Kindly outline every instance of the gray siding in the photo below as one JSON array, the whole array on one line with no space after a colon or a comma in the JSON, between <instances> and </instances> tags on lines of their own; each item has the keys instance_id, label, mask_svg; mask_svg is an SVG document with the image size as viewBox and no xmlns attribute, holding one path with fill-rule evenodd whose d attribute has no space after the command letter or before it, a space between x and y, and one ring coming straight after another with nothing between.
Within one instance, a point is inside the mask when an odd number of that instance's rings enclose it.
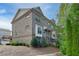
<instances>
[{"instance_id":1,"label":"gray siding","mask_svg":"<svg viewBox=\"0 0 79 59\"><path fill-rule=\"evenodd\" d=\"M12 23L13 35L13 39L15 39L22 42L22 41L25 42L30 42L30 41L32 38L32 12L31 14L26 17L27 16L22 17L21 20L18 21L13 24Z\"/></svg>"},{"instance_id":2,"label":"gray siding","mask_svg":"<svg viewBox=\"0 0 79 59\"><path fill-rule=\"evenodd\" d=\"M48 27L48 18L47 20L43 17L45 16L39 15L39 16L33 13L33 17L32 15L33 19L33 21L32 30L33 28L32 33L35 34L35 30L36 32L35 28L35 24L37 24L41 26L42 26L43 30L45 28L43 27ZM44 32L43 32L42 36L43 35L42 37L46 38L46 36ZM38 19L40 21L35 20ZM34 37L36 36L32 36ZM47 38L47 40L48 40L48 39Z\"/></svg>"}]
</instances>

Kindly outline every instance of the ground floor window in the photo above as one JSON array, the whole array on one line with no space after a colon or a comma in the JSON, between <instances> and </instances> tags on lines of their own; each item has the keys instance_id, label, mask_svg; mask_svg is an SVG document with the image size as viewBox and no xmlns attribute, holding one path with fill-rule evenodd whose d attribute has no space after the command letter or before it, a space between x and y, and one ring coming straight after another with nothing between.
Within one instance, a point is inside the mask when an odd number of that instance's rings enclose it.
<instances>
[{"instance_id":1,"label":"ground floor window","mask_svg":"<svg viewBox=\"0 0 79 59\"><path fill-rule=\"evenodd\" d=\"M41 25L37 25L36 23L35 28L36 28L35 31L36 32L35 35L39 37L42 37L42 31L43 33L42 26Z\"/></svg>"}]
</instances>

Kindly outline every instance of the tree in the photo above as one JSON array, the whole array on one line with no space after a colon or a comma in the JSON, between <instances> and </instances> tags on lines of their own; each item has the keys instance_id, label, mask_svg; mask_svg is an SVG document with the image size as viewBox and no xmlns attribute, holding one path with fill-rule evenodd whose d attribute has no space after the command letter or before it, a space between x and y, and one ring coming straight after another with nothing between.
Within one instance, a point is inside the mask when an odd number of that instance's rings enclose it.
<instances>
[{"instance_id":1,"label":"tree","mask_svg":"<svg viewBox=\"0 0 79 59\"><path fill-rule=\"evenodd\" d=\"M66 19L65 20L66 16L65 18L66 13L65 15L67 7L68 4L61 4L60 7L58 18L59 18L58 23L58 33L59 31L58 37L59 41L58 39L60 47L60 51L64 54L66 54L66 40L64 28L65 27L65 23Z\"/></svg>"},{"instance_id":2,"label":"tree","mask_svg":"<svg viewBox=\"0 0 79 59\"><path fill-rule=\"evenodd\" d=\"M61 4L60 10L59 13L60 11L59 16L59 20L60 28L59 33L61 33L61 35L59 35L60 41L60 45L61 43L60 48L61 52L66 55L79 55L79 46L78 48L79 42L79 16L78 18L79 14L79 4ZM65 28L60 27L62 26ZM63 20L63 21L62 22L62 20Z\"/></svg>"},{"instance_id":3,"label":"tree","mask_svg":"<svg viewBox=\"0 0 79 59\"><path fill-rule=\"evenodd\" d=\"M79 55L79 4L72 4L71 9L69 13L70 18L68 19L71 21L72 31L72 41L71 39L72 43L72 54L70 55Z\"/></svg>"}]
</instances>

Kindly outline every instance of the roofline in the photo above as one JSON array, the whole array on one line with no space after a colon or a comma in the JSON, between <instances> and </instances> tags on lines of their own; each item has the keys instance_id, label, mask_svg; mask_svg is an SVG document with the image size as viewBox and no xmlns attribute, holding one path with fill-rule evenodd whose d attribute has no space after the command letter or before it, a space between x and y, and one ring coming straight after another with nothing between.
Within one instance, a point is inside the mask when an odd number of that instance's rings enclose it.
<instances>
[{"instance_id":1,"label":"roofline","mask_svg":"<svg viewBox=\"0 0 79 59\"><path fill-rule=\"evenodd\" d=\"M27 12L20 16L18 19L14 20L17 15L21 9L18 9L18 10L14 18L13 19L11 23L11 24L19 20L19 18L20 18L25 15L25 14L28 13L27 15L32 12L32 10L35 10L40 15L44 16L46 18L46 20L48 20L49 21L49 19L44 15L43 12L42 12L42 14L33 8L29 8L29 10ZM41 10L41 11L43 11ZM28 13L28 12L30 12Z\"/></svg>"},{"instance_id":2,"label":"roofline","mask_svg":"<svg viewBox=\"0 0 79 59\"><path fill-rule=\"evenodd\" d=\"M18 9L14 17L13 16L13 21L12 19L11 25L13 23L15 18L19 12L21 10L19 9Z\"/></svg>"},{"instance_id":3,"label":"roofline","mask_svg":"<svg viewBox=\"0 0 79 59\"><path fill-rule=\"evenodd\" d=\"M21 19L19 18L22 18L26 13L26 17L30 12L31 14L31 10L28 10L28 11L15 20L12 22L10 23L12 24L19 20Z\"/></svg>"},{"instance_id":4,"label":"roofline","mask_svg":"<svg viewBox=\"0 0 79 59\"><path fill-rule=\"evenodd\" d=\"M33 8L38 14L43 16L47 19L45 20L49 20L43 13L42 11L42 14Z\"/></svg>"}]
</instances>

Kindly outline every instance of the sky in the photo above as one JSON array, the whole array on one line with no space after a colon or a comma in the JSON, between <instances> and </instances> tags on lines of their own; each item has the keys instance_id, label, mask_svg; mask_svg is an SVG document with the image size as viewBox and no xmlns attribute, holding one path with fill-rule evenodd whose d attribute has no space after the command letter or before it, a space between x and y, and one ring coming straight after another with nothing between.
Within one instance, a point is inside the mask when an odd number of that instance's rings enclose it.
<instances>
[{"instance_id":1,"label":"sky","mask_svg":"<svg viewBox=\"0 0 79 59\"><path fill-rule=\"evenodd\" d=\"M56 22L57 18L57 16L56 18L60 5L61 4L55 3L38 3L40 4L36 3L29 3L31 4L27 3L14 3L16 4L12 3L0 3L0 28L2 28L12 30L12 28L11 21L12 21L14 16L15 16L16 13L19 8L27 8L40 7L44 15L49 19L54 19Z\"/></svg>"}]
</instances>

